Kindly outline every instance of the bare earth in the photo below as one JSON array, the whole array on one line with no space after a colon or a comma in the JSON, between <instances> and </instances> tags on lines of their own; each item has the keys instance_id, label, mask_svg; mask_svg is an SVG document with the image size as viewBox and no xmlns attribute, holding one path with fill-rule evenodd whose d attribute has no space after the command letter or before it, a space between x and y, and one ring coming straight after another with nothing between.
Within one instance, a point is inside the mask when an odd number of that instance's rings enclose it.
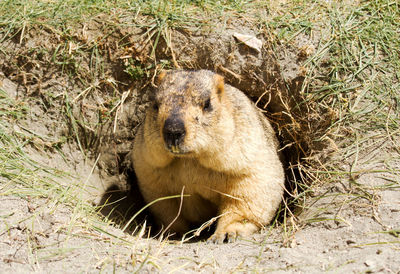
<instances>
[{"instance_id":1,"label":"bare earth","mask_svg":"<svg viewBox=\"0 0 400 274\"><path fill-rule=\"evenodd\" d=\"M373 208L368 205L364 208L361 201L355 204L347 204L347 193L342 191L341 196L332 191L327 192L331 197L323 198L313 205L312 210L335 204L343 204L339 211L336 207L330 212L324 211L324 218L331 219L340 217L341 221L322 221L305 226L291 236L286 246L282 244L284 232L279 228L268 229L248 240L240 240L234 243L220 245L208 244L204 242L182 243L178 241L162 241L131 236L114 227L103 227L107 233L72 226L71 224L85 223L84 216L76 216L71 208L49 205L43 200L30 200L9 196L1 196L1 218L7 217L7 222L2 222L0 240L1 268L3 272L64 272L68 273L85 272L96 272L101 269L107 271L129 272L139 269L153 271L232 272L236 271L281 272L315 272L327 271L349 273L369 272L396 273L400 270L400 245L398 231L400 224L400 193L398 189L375 192L380 196L380 204ZM360 180L363 184L386 184L377 176L362 176ZM397 228L397 233L387 233ZM74 229L71 237L69 228ZM341 187L339 183L331 188ZM34 216L25 221L26 216ZM117 240L114 236L122 237ZM110 238L109 233L115 235Z\"/></svg>"}]
</instances>

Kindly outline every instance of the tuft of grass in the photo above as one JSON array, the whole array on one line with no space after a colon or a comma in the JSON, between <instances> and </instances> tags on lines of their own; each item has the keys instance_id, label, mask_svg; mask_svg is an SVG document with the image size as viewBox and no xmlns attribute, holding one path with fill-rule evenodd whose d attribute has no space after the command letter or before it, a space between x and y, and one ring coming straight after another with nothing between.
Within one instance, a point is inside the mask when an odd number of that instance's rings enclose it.
<instances>
[{"instance_id":1,"label":"tuft of grass","mask_svg":"<svg viewBox=\"0 0 400 274\"><path fill-rule=\"evenodd\" d=\"M296 116L296 107L301 111L316 111L313 116L306 117L310 121L301 121L308 127L300 129L298 121L294 121L290 130L294 133L298 128L303 135L308 133L317 138L305 141L309 144L328 141L335 144L336 155L327 162L321 161L326 155L295 140L305 157L288 168L294 170L290 185L292 189L283 210L285 232L298 229L288 219L295 218L303 209L313 207L313 201L328 197L324 194L311 198L317 185L327 185L340 181L350 183L349 195L335 194L338 202L332 207L342 208L344 204L355 205L363 200L375 207L379 198L375 193L376 188L363 185L357 183L358 177L367 173L382 173L388 184L380 187L381 189L398 188L398 180L392 179L399 175L398 168L393 167L399 159L400 115L399 109L400 91L400 32L398 31L400 22L400 11L398 1L381 0L352 3L325 1L300 1L271 4L270 17L260 17L261 26L267 30L274 51L282 47L295 47L298 39L309 39L316 50L302 63L306 72L300 94L303 98L298 99L298 105L292 110L286 110ZM316 216L308 221L319 221L327 219L319 216L335 208L318 208ZM314 127L321 121L327 121L327 127L323 128ZM383 168L366 169L365 165L385 166ZM383 147L386 152L382 155Z\"/></svg>"},{"instance_id":2,"label":"tuft of grass","mask_svg":"<svg viewBox=\"0 0 400 274\"><path fill-rule=\"evenodd\" d=\"M99 221L98 214L93 206L84 198L83 194L86 190L87 185L78 179L63 171L47 167L32 159L26 152L35 140L36 135L20 130L27 113L27 106L20 100L10 98L4 90L0 89L0 197L27 201L29 210L25 213L18 211L18 207L13 212L1 216L0 236L9 235L16 229L21 230L22 235L26 235L26 243L22 246L27 248L27 261L34 269L36 265L48 262L61 260L75 253L88 248L87 243L81 242L79 246L75 244L78 239L86 239L91 241L108 242L110 237L116 242L126 245L132 245L132 240L114 234L106 229L109 224L106 220ZM43 221L42 216L57 214L63 214L66 210L70 212L67 223L57 221L57 228L53 227L51 231L44 231L41 225L48 226L49 224ZM37 239L44 236L52 238L56 232L63 240L61 245L59 241L50 240L40 244ZM13 217L20 214L22 217ZM69 184L60 183L62 181Z\"/></svg>"},{"instance_id":3,"label":"tuft of grass","mask_svg":"<svg viewBox=\"0 0 400 274\"><path fill-rule=\"evenodd\" d=\"M42 189L35 190L34 185L40 183L44 183L40 179L36 177L36 174L41 168L25 154L24 149L28 142L17 138L13 133L14 130L11 126L17 121L23 118L26 112L26 107L23 102L16 102L10 98L4 90L0 89L0 163L0 180L4 183L2 186L3 195L15 193L23 193L28 192L32 195L41 196ZM14 184L20 185L21 189L15 189Z\"/></svg>"}]
</instances>

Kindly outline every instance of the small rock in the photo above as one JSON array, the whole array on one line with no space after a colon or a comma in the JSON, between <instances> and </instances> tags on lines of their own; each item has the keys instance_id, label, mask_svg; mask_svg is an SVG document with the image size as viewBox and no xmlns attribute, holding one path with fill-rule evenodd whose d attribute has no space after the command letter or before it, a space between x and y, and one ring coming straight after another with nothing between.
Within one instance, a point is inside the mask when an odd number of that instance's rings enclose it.
<instances>
[{"instance_id":1,"label":"small rock","mask_svg":"<svg viewBox=\"0 0 400 274\"><path fill-rule=\"evenodd\" d=\"M290 248L293 248L297 246L297 243L295 239L292 240L292 242L291 240L289 244Z\"/></svg>"},{"instance_id":2,"label":"small rock","mask_svg":"<svg viewBox=\"0 0 400 274\"><path fill-rule=\"evenodd\" d=\"M372 267L371 268L375 266L375 262L371 260L367 260L363 263L368 267Z\"/></svg>"},{"instance_id":3,"label":"small rock","mask_svg":"<svg viewBox=\"0 0 400 274\"><path fill-rule=\"evenodd\" d=\"M16 99L17 97L17 85L7 78L6 78L2 72L0 72L0 88L4 90L10 98Z\"/></svg>"},{"instance_id":4,"label":"small rock","mask_svg":"<svg viewBox=\"0 0 400 274\"><path fill-rule=\"evenodd\" d=\"M258 52L261 52L262 45L262 41L254 36L250 35L242 34L238 33L234 33L233 35L238 41L243 43L249 47L253 48L254 49Z\"/></svg>"}]
</instances>

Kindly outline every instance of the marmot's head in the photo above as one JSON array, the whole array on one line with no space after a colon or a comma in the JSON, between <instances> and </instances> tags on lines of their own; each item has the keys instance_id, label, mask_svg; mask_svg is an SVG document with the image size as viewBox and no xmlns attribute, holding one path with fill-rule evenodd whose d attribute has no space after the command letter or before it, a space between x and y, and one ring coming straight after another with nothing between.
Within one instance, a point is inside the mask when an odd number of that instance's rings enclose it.
<instances>
[{"instance_id":1,"label":"marmot's head","mask_svg":"<svg viewBox=\"0 0 400 274\"><path fill-rule=\"evenodd\" d=\"M176 156L195 156L200 153L207 150L209 145L217 133L223 105L222 103L224 95L224 82L223 77L219 75L206 70L198 71L178 71L162 72L158 78L158 88L154 91L152 103L147 113L146 124L147 129L146 132L147 138L157 138L164 143L165 150Z\"/></svg>"}]
</instances>

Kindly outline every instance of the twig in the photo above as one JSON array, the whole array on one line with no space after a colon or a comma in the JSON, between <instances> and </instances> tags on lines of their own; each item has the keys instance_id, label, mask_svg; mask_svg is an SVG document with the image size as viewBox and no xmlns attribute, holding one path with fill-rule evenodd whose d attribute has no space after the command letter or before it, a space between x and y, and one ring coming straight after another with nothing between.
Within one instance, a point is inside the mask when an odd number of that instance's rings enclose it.
<instances>
[{"instance_id":1,"label":"twig","mask_svg":"<svg viewBox=\"0 0 400 274\"><path fill-rule=\"evenodd\" d=\"M242 77L238 74L226 68L221 65L218 65L218 68L224 72L229 74L236 78L237 80L241 81L242 79Z\"/></svg>"},{"instance_id":2,"label":"twig","mask_svg":"<svg viewBox=\"0 0 400 274\"><path fill-rule=\"evenodd\" d=\"M185 186L183 186L182 189L180 199L181 197L180 202L180 204L177 215L175 217L170 223L164 230L161 235L162 235L169 230L173 223L177 220L180 215L183 203L184 192Z\"/></svg>"}]
</instances>

